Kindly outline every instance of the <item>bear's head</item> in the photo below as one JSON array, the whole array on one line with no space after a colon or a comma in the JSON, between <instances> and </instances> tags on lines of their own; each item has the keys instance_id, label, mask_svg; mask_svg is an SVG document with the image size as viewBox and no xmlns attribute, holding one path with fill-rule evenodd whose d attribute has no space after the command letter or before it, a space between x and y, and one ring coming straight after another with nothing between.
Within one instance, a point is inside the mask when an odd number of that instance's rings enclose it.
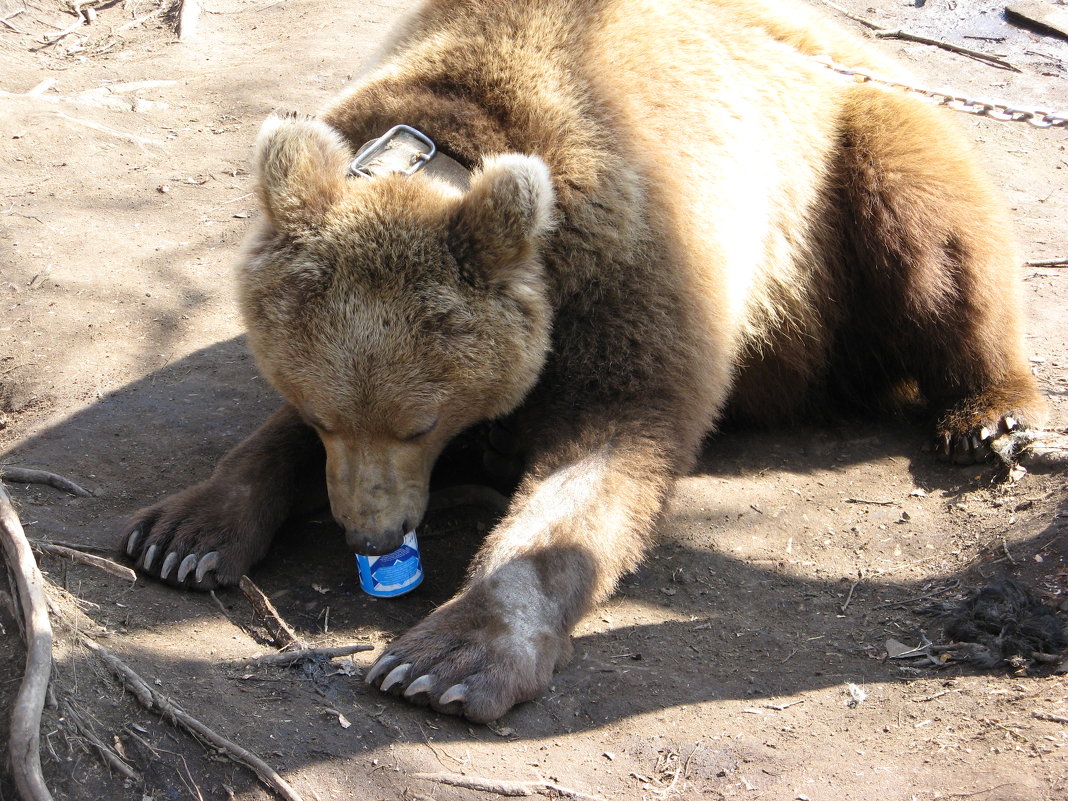
<instances>
[{"instance_id":1,"label":"bear's head","mask_svg":"<svg viewBox=\"0 0 1068 801\"><path fill-rule=\"evenodd\" d=\"M263 125L256 148L255 164L264 219L249 243L239 274L239 292L250 346L265 377L320 435L327 453L327 481L332 511L353 550L373 555L398 548L404 533L419 523L425 511L430 469L448 440L475 422L505 414L517 406L535 383L548 351L551 313L538 245L552 224L553 189L546 165L534 156L504 155L486 160L465 191L421 173L370 178L348 175L352 151L335 129L316 119L273 116Z\"/></svg>"}]
</instances>

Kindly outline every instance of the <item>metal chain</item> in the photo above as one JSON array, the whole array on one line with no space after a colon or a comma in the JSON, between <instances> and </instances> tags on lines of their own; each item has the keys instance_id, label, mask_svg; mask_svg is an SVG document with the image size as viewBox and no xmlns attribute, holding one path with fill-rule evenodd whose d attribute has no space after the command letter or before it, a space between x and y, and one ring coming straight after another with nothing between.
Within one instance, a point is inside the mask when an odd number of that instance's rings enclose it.
<instances>
[{"instance_id":1,"label":"metal chain","mask_svg":"<svg viewBox=\"0 0 1068 801\"><path fill-rule=\"evenodd\" d=\"M944 91L937 91L916 87L890 79L882 78L864 71L845 67L836 63L827 56L814 56L816 61L834 72L850 77L857 83L872 83L897 89L926 97L952 110L1001 121L1026 122L1038 128L1068 127L1068 112L1054 112L1035 109L1021 109L1002 103L969 99L965 96Z\"/></svg>"}]
</instances>

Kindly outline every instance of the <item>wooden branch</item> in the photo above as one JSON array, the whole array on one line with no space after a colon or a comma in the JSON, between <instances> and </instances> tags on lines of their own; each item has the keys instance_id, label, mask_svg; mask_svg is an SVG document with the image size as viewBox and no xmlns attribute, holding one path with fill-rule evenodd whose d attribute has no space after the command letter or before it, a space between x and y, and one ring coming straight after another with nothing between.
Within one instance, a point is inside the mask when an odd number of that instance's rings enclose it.
<instances>
[{"instance_id":1,"label":"wooden branch","mask_svg":"<svg viewBox=\"0 0 1068 801\"><path fill-rule=\"evenodd\" d=\"M200 0L180 0L180 7L177 31L180 41L189 41L195 38L197 34L201 5Z\"/></svg>"},{"instance_id":2,"label":"wooden branch","mask_svg":"<svg viewBox=\"0 0 1068 801\"><path fill-rule=\"evenodd\" d=\"M40 82L27 92L24 95L28 97L40 97L59 82L53 78L46 78Z\"/></svg>"},{"instance_id":3,"label":"wooden branch","mask_svg":"<svg viewBox=\"0 0 1068 801\"><path fill-rule=\"evenodd\" d=\"M58 540L37 538L29 538L32 545L39 543L52 546L58 546L75 550L85 553L95 553L99 554L108 553L113 553L115 549L114 546L106 546L94 545L86 543L77 543Z\"/></svg>"},{"instance_id":4,"label":"wooden branch","mask_svg":"<svg viewBox=\"0 0 1068 801\"><path fill-rule=\"evenodd\" d=\"M1042 260L1033 260L1025 262L1026 266L1033 267L1044 268L1042 267L1053 268L1068 267L1068 258L1056 258L1058 259Z\"/></svg>"},{"instance_id":5,"label":"wooden branch","mask_svg":"<svg viewBox=\"0 0 1068 801\"><path fill-rule=\"evenodd\" d=\"M137 576L134 570L108 559L91 554L72 548L41 541L34 540L29 543L33 549L39 552L68 559L74 562L98 568L118 577L132 582L136 581Z\"/></svg>"},{"instance_id":6,"label":"wooden branch","mask_svg":"<svg viewBox=\"0 0 1068 801\"><path fill-rule=\"evenodd\" d=\"M27 652L25 673L12 711L9 735L9 748L11 767L16 787L23 801L51 801L52 797L43 778L40 761L40 721L50 677L52 654L52 631L48 615L44 580L35 561L25 534L6 488L0 482L0 539L8 569L13 573L23 613Z\"/></svg>"},{"instance_id":7,"label":"wooden branch","mask_svg":"<svg viewBox=\"0 0 1068 801\"><path fill-rule=\"evenodd\" d=\"M1038 711L1032 711L1031 714L1034 718L1047 721L1065 724L1068 724L1068 717L1061 716Z\"/></svg>"},{"instance_id":8,"label":"wooden branch","mask_svg":"<svg viewBox=\"0 0 1068 801\"><path fill-rule=\"evenodd\" d=\"M21 30L8 21L22 13L23 13L24 9L19 9L0 19L0 24L4 25L14 32L24 35L30 35L29 32Z\"/></svg>"},{"instance_id":9,"label":"wooden branch","mask_svg":"<svg viewBox=\"0 0 1068 801\"><path fill-rule=\"evenodd\" d=\"M134 27L138 26L149 19L158 16L162 11L164 7L162 4L151 12L124 24L117 28L115 33L120 34Z\"/></svg>"},{"instance_id":10,"label":"wooden branch","mask_svg":"<svg viewBox=\"0 0 1068 801\"><path fill-rule=\"evenodd\" d=\"M1022 73L1020 69L1002 58L940 40L930 38L915 34L899 29L879 29L873 31L873 35L878 38L893 38L933 46L968 57L1001 69Z\"/></svg>"},{"instance_id":11,"label":"wooden branch","mask_svg":"<svg viewBox=\"0 0 1068 801\"><path fill-rule=\"evenodd\" d=\"M158 712L231 759L251 769L263 783L287 801L303 801L300 795L275 771L257 756L219 734L178 707L172 699L156 690L138 674L114 654L86 635L80 634L80 641L100 658L120 681L146 709Z\"/></svg>"},{"instance_id":12,"label":"wooden branch","mask_svg":"<svg viewBox=\"0 0 1068 801\"><path fill-rule=\"evenodd\" d=\"M1028 1L1008 6L1005 10L1005 16L1008 21L1038 30L1044 34L1050 34L1068 37L1068 9L1045 2Z\"/></svg>"},{"instance_id":13,"label":"wooden branch","mask_svg":"<svg viewBox=\"0 0 1068 801\"><path fill-rule=\"evenodd\" d=\"M7 465L2 465L0 469L0 480L4 480L10 483L25 484L40 484L47 485L79 497L94 497L93 493L88 491L66 478L47 471Z\"/></svg>"},{"instance_id":14,"label":"wooden branch","mask_svg":"<svg viewBox=\"0 0 1068 801\"><path fill-rule=\"evenodd\" d=\"M373 646L366 643L360 643L341 646L282 651L240 661L252 665L275 665L288 666L300 660L311 659L329 659L359 652L373 650Z\"/></svg>"},{"instance_id":15,"label":"wooden branch","mask_svg":"<svg viewBox=\"0 0 1068 801\"><path fill-rule=\"evenodd\" d=\"M882 501L851 497L845 499L847 503L887 506L891 506L898 505L898 503L894 501Z\"/></svg>"},{"instance_id":16,"label":"wooden branch","mask_svg":"<svg viewBox=\"0 0 1068 801\"><path fill-rule=\"evenodd\" d=\"M841 6L829 0L819 0L822 4L832 9L851 20L869 29L876 38L893 38L936 47L975 59L999 68L1019 73L1022 71L1010 63L998 57L943 41L922 36L898 29L888 29L876 22L854 14Z\"/></svg>"},{"instance_id":17,"label":"wooden branch","mask_svg":"<svg viewBox=\"0 0 1068 801\"><path fill-rule=\"evenodd\" d=\"M242 576L239 583L239 587L255 610L263 619L265 628L272 639L280 650L299 650L307 648L293 630L284 620L264 593L246 576Z\"/></svg>"},{"instance_id":18,"label":"wooden branch","mask_svg":"<svg viewBox=\"0 0 1068 801\"><path fill-rule=\"evenodd\" d=\"M545 795L555 798L575 799L573 801L605 801L601 797L591 795L550 782L540 781L532 781L496 780L450 773L415 773L415 778L461 788L491 793L509 797L527 797L537 794Z\"/></svg>"},{"instance_id":19,"label":"wooden branch","mask_svg":"<svg viewBox=\"0 0 1068 801\"><path fill-rule=\"evenodd\" d=\"M57 43L62 39L78 30L84 23L83 18L79 12L75 12L76 17L76 21L66 28L62 30L52 38L44 40L42 44L34 48L30 48L30 52L37 52L45 49Z\"/></svg>"}]
</instances>

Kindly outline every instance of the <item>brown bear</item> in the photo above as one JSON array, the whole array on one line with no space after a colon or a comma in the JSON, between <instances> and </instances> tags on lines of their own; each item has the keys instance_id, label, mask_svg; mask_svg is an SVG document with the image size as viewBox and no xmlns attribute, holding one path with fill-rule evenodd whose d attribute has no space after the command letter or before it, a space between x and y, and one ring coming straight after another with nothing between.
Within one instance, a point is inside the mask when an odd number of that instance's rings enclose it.
<instances>
[{"instance_id":1,"label":"brown bear","mask_svg":"<svg viewBox=\"0 0 1068 801\"><path fill-rule=\"evenodd\" d=\"M262 128L254 155L263 217L239 268L240 297L251 349L285 405L223 459L211 478L136 514L123 545L142 571L177 586L202 589L233 583L260 558L287 517L327 499L353 551L389 553L425 514L430 471L448 442L475 423L507 416L526 447L524 473L505 517L489 535L458 595L392 644L366 676L383 690L483 722L540 693L570 652L569 631L641 558L675 479L691 467L704 437L726 413L774 423L836 396L879 406L885 398L911 396L929 407L939 456L962 464L1019 449L1042 414L1043 402L1022 354L1015 253L1006 215L945 112L896 90L848 81L815 57L903 79L901 69L805 8L745 0L430 0L413 16L379 64L316 117L274 116Z\"/></svg>"}]
</instances>

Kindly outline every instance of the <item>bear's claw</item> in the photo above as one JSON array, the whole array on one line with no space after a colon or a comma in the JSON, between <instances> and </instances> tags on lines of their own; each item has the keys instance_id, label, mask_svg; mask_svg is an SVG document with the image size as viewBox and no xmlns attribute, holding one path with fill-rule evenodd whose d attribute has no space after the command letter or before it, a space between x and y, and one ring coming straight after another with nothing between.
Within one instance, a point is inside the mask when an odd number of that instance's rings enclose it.
<instances>
[{"instance_id":1,"label":"bear's claw","mask_svg":"<svg viewBox=\"0 0 1068 801\"><path fill-rule=\"evenodd\" d=\"M195 574L195 581L198 585L202 583L206 574L213 571L218 567L220 560L220 555L218 551L211 551L198 561Z\"/></svg>"},{"instance_id":2,"label":"bear's claw","mask_svg":"<svg viewBox=\"0 0 1068 801\"><path fill-rule=\"evenodd\" d=\"M124 551L141 571L153 576L166 583L208 589L215 587L218 583L217 576L212 576L222 564L222 556L219 550L212 550L202 556L198 552L183 554L177 550L168 550L158 569L154 569L164 546L157 543L148 544L140 554L138 546L143 545L144 531L139 524L128 536Z\"/></svg>"},{"instance_id":3,"label":"bear's claw","mask_svg":"<svg viewBox=\"0 0 1068 801\"><path fill-rule=\"evenodd\" d=\"M194 553L186 556L181 562L178 570L177 579L178 583L184 583L187 577L194 569L198 561L198 554Z\"/></svg>"},{"instance_id":4,"label":"bear's claw","mask_svg":"<svg viewBox=\"0 0 1068 801\"><path fill-rule=\"evenodd\" d=\"M436 682L435 676L432 674L425 674L415 680L404 690L403 695L406 699L412 699L416 696L422 693L428 693L434 686Z\"/></svg>"},{"instance_id":5,"label":"bear's claw","mask_svg":"<svg viewBox=\"0 0 1068 801\"><path fill-rule=\"evenodd\" d=\"M379 678L389 671L394 665L397 655L389 650L381 655L365 676L365 682L368 684L376 684Z\"/></svg>"},{"instance_id":6,"label":"bear's claw","mask_svg":"<svg viewBox=\"0 0 1068 801\"><path fill-rule=\"evenodd\" d=\"M145 571L151 571L157 553L160 548L154 544L148 548L142 561L142 566Z\"/></svg>"},{"instance_id":7,"label":"bear's claw","mask_svg":"<svg viewBox=\"0 0 1068 801\"><path fill-rule=\"evenodd\" d=\"M141 526L137 525L131 532L127 541L125 551L127 556L134 557L137 551L137 546L142 536L143 532Z\"/></svg>"},{"instance_id":8,"label":"bear's claw","mask_svg":"<svg viewBox=\"0 0 1068 801\"><path fill-rule=\"evenodd\" d=\"M941 431L937 439L936 455L941 461L964 465L969 465L985 461L995 457L1003 463L1011 465L1034 440L1037 433L1016 413L1007 413L985 424L976 425L965 432Z\"/></svg>"},{"instance_id":9,"label":"bear's claw","mask_svg":"<svg viewBox=\"0 0 1068 801\"><path fill-rule=\"evenodd\" d=\"M383 692L387 692L393 687L404 682L411 667L411 663L404 663L392 669L386 676L381 683L380 688Z\"/></svg>"},{"instance_id":10,"label":"bear's claw","mask_svg":"<svg viewBox=\"0 0 1068 801\"><path fill-rule=\"evenodd\" d=\"M462 704L467 698L467 688L465 683L459 683L450 687L443 693L438 700L438 704L443 707L455 702Z\"/></svg>"},{"instance_id":11,"label":"bear's claw","mask_svg":"<svg viewBox=\"0 0 1068 801\"><path fill-rule=\"evenodd\" d=\"M160 576L161 580L165 581L169 578L170 574L178 562L178 555L172 551L166 557L160 572Z\"/></svg>"}]
</instances>

